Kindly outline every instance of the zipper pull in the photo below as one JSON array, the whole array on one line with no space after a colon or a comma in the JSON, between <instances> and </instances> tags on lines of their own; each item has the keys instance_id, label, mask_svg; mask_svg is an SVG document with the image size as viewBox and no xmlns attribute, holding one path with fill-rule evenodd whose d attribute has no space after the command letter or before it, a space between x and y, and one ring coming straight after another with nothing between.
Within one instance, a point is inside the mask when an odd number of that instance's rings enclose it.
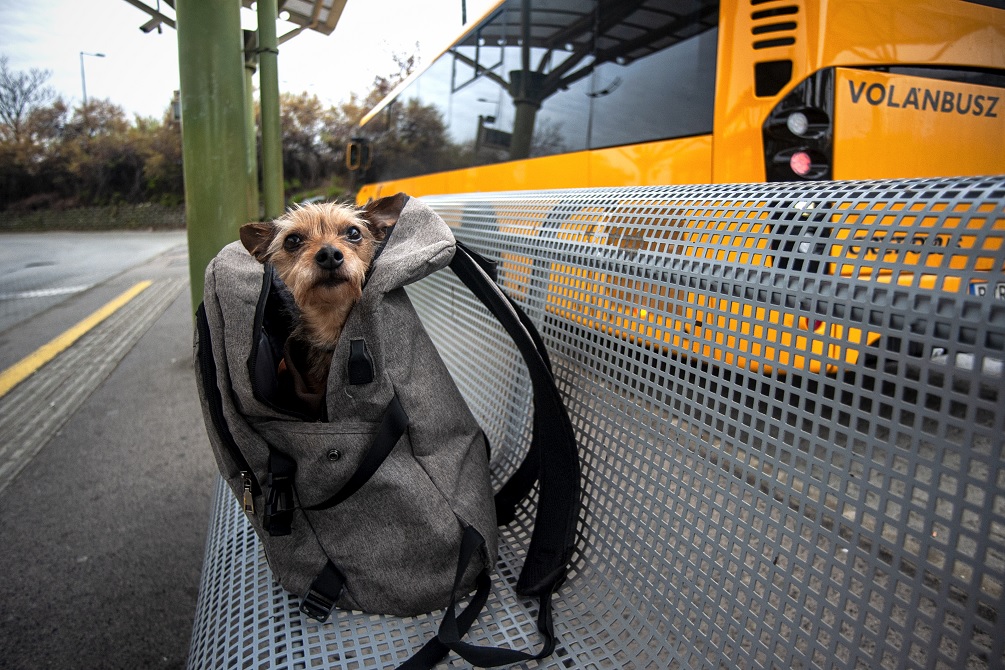
<instances>
[{"instance_id":1,"label":"zipper pull","mask_svg":"<svg viewBox=\"0 0 1005 670\"><path fill-rule=\"evenodd\" d=\"M241 471L240 474L243 481L243 504L244 512L250 514L254 514L254 506L252 488L252 482L247 471Z\"/></svg>"}]
</instances>

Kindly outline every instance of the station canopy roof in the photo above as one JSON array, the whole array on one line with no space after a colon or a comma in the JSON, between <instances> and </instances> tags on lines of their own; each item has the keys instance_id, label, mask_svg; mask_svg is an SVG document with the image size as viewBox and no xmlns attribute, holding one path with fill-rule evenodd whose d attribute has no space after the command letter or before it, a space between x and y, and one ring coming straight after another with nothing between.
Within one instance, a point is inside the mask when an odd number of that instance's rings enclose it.
<instances>
[{"instance_id":1,"label":"station canopy roof","mask_svg":"<svg viewBox=\"0 0 1005 670\"><path fill-rule=\"evenodd\" d=\"M280 13L285 12L289 13L288 21L296 25L302 30L313 30L329 36L334 30L348 0L278 0L278 8ZM255 0L242 0L243 6L250 8Z\"/></svg>"},{"instance_id":2,"label":"station canopy roof","mask_svg":"<svg viewBox=\"0 0 1005 670\"><path fill-rule=\"evenodd\" d=\"M304 30L314 30L327 36L333 32L345 7L347 0L278 0L278 9L280 13L287 12L289 16L287 20L298 28L284 37L288 38ZM160 2L156 2L156 7L148 5L144 0L124 0L128 3L144 11L153 18L141 28L146 32L156 28L162 23L175 28L174 20L160 12ZM255 0L242 0L242 5L250 10L255 3ZM164 0L166 5L174 8L176 0Z\"/></svg>"}]
</instances>

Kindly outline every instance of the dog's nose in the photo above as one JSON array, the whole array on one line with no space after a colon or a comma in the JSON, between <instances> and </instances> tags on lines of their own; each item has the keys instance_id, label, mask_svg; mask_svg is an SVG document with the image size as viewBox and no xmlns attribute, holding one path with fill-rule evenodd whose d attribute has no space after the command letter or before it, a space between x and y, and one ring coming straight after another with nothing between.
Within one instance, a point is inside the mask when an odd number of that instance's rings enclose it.
<instances>
[{"instance_id":1,"label":"dog's nose","mask_svg":"<svg viewBox=\"0 0 1005 670\"><path fill-rule=\"evenodd\" d=\"M334 270L341 266L344 260L344 255L339 249L331 245L326 245L319 250L315 256L315 260L319 267L326 270Z\"/></svg>"}]
</instances>

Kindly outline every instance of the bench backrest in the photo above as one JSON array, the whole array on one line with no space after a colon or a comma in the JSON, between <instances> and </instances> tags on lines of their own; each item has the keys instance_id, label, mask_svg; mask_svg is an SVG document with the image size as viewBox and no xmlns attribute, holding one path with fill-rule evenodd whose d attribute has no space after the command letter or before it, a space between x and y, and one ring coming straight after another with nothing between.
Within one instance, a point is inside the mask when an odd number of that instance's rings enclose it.
<instances>
[{"instance_id":1,"label":"bench backrest","mask_svg":"<svg viewBox=\"0 0 1005 670\"><path fill-rule=\"evenodd\" d=\"M525 307L542 332L583 449L585 497L575 600L560 614L575 630L577 615L605 623L606 634L579 636L616 667L1000 667L1005 658L1005 341L1005 178L891 182L690 186L435 197L426 199L465 243L498 261L501 284ZM512 467L529 437L529 388L516 353L449 273L438 273L408 291L495 448L494 466L501 477ZM527 514L508 532L520 535Z\"/></svg>"}]
</instances>

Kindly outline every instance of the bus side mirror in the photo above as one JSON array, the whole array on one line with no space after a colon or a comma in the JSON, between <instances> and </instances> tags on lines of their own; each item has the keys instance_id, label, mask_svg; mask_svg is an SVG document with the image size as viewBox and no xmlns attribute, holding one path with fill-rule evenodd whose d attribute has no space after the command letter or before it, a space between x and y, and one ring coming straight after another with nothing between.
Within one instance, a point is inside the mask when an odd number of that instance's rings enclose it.
<instances>
[{"instance_id":1,"label":"bus side mirror","mask_svg":"<svg viewBox=\"0 0 1005 670\"><path fill-rule=\"evenodd\" d=\"M348 142L346 150L346 166L348 170L353 171L359 170L361 163L361 146L355 142Z\"/></svg>"},{"instance_id":2,"label":"bus side mirror","mask_svg":"<svg viewBox=\"0 0 1005 670\"><path fill-rule=\"evenodd\" d=\"M369 142L360 138L355 138L347 144L346 151L346 168L351 171L366 170L371 166L372 160Z\"/></svg>"}]
</instances>

